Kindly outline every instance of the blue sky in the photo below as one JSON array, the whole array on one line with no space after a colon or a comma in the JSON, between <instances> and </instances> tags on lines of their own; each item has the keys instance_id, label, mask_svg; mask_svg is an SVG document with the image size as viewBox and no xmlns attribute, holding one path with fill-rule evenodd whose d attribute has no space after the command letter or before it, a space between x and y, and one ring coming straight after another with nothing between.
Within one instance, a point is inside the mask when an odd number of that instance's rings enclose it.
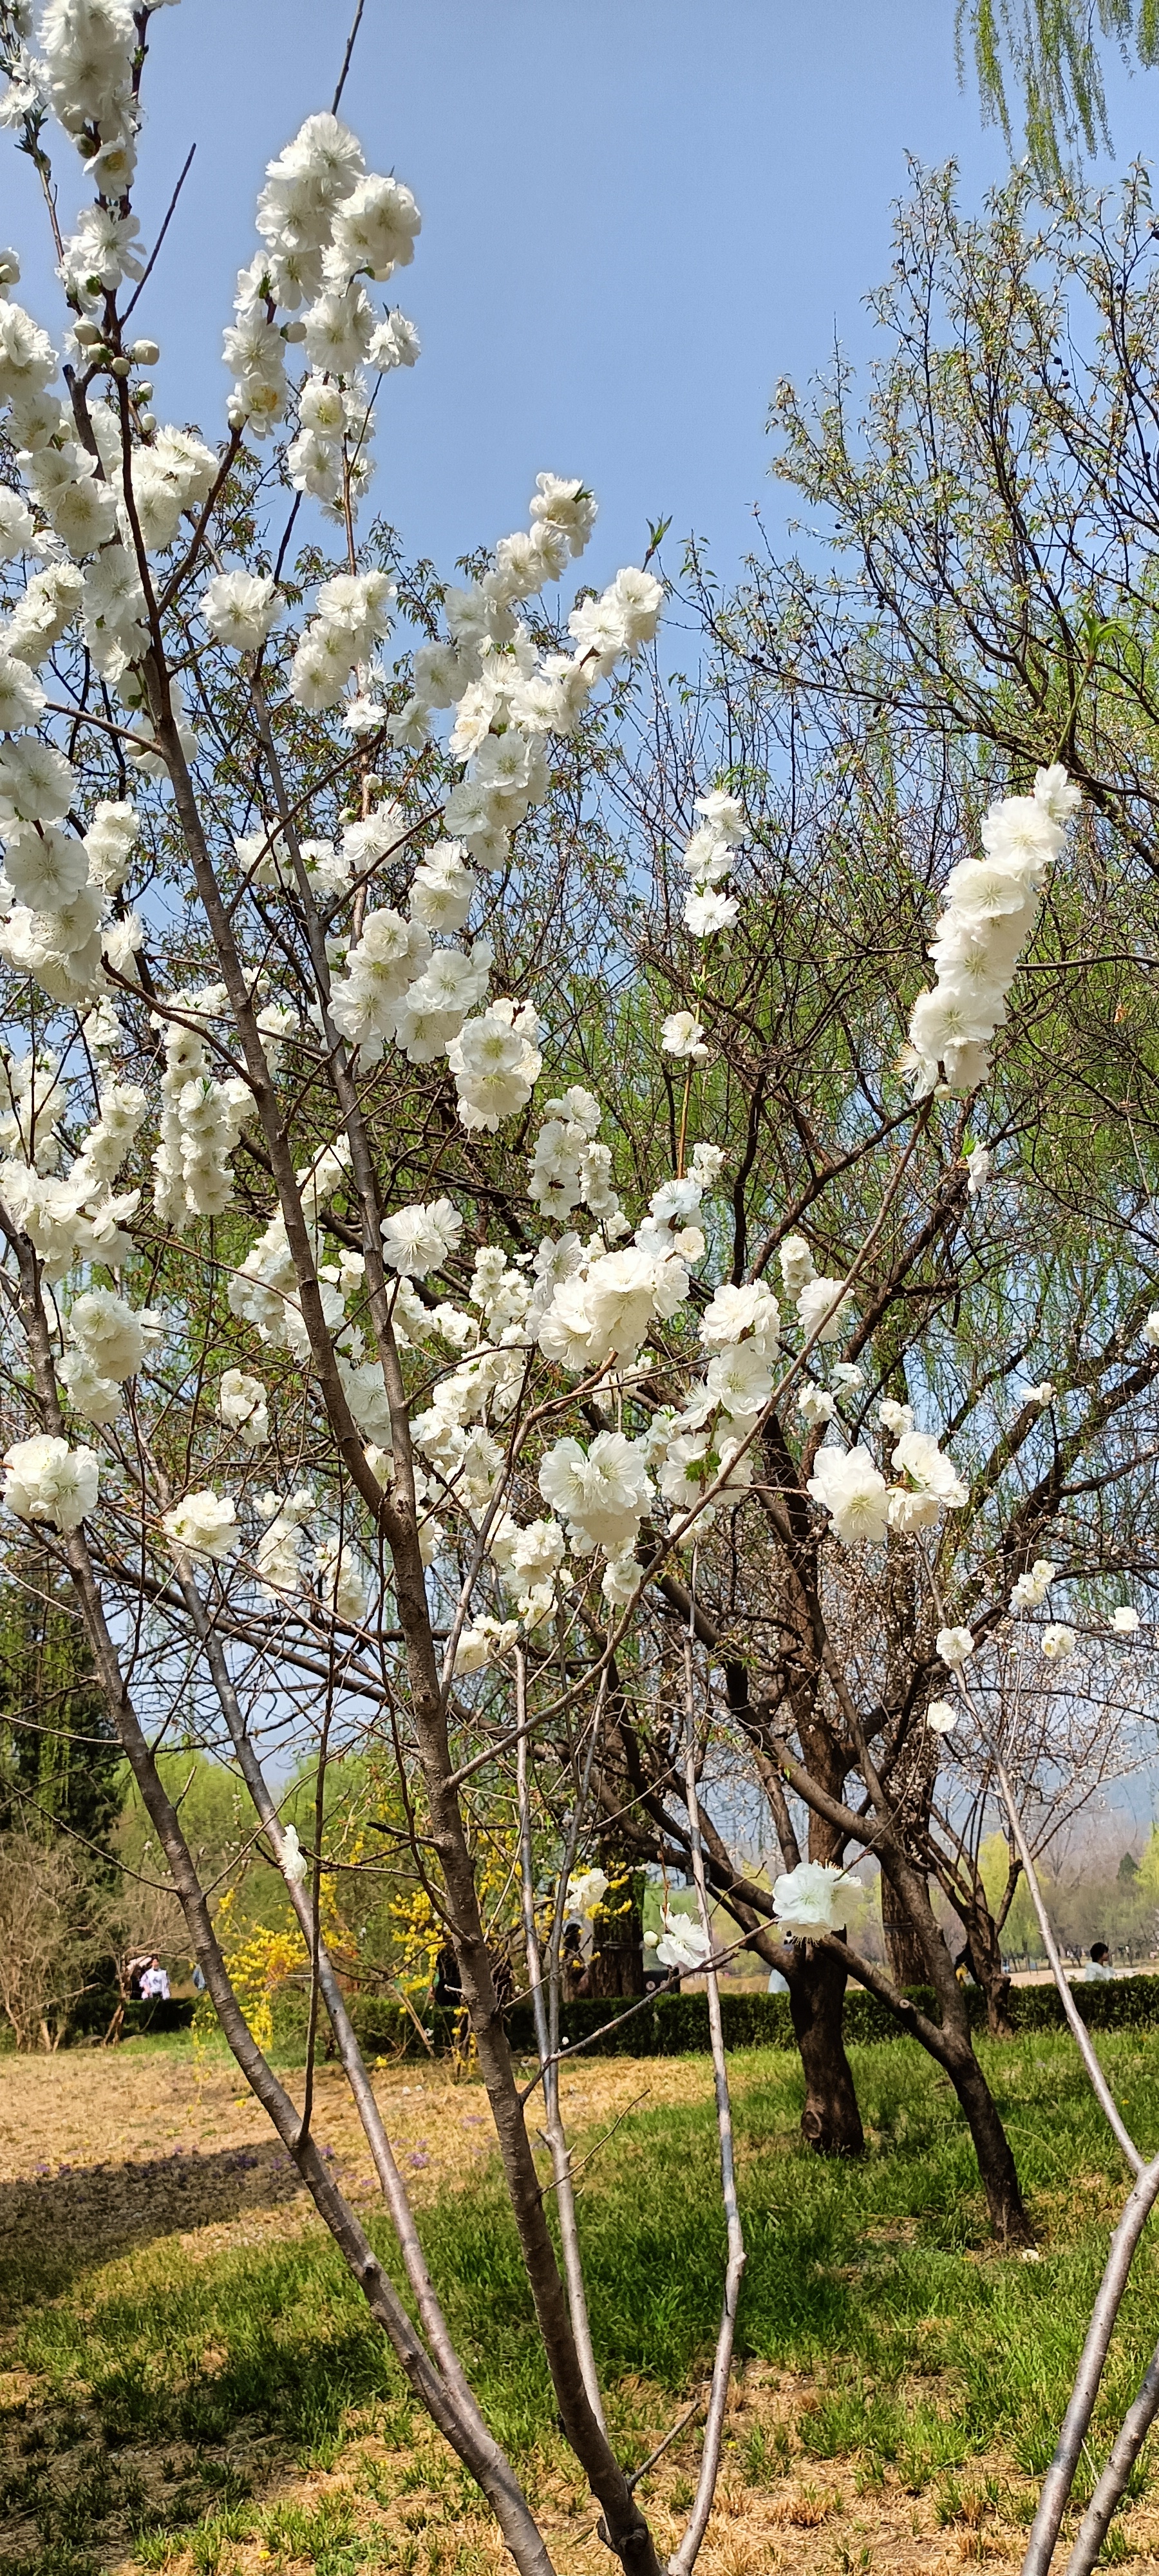
<instances>
[{"instance_id":1,"label":"blue sky","mask_svg":"<svg viewBox=\"0 0 1159 2576\"><path fill-rule=\"evenodd\" d=\"M906 184L906 155L960 161L966 200L974 204L1006 167L1001 137L982 128L975 95L957 90L951 0L693 0L428 0L420 10L368 0L343 109L362 137L370 166L395 170L414 188L425 218L414 265L390 289L418 325L425 350L418 369L383 388L375 503L445 571L461 551L521 523L537 469L582 473L599 495L602 518L584 570L599 580L644 549L648 518L672 514L675 535L695 528L727 573L750 542L754 502L780 531L785 503L767 473L766 409L778 376L810 377L837 338L859 360L871 341L862 299L888 268L890 204ZM332 92L349 22L348 0L185 0L155 18L138 204L148 241L191 142L198 155L139 318L163 343L156 409L220 435L226 379L218 357L236 269L254 250L253 205L267 159ZM9 163L5 215L25 255L27 299L46 321L57 322L43 217L31 169ZM1159 74L1128 80L1116 70L1109 83L1119 164L1159 142ZM62 215L82 196L72 161L62 165Z\"/></svg>"}]
</instances>

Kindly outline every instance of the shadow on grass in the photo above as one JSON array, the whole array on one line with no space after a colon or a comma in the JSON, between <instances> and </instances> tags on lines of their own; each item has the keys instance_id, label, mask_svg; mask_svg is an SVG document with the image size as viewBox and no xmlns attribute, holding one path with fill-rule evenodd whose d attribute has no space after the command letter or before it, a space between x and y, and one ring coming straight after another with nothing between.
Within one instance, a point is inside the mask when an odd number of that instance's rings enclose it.
<instances>
[{"instance_id":1,"label":"shadow on grass","mask_svg":"<svg viewBox=\"0 0 1159 2576\"><path fill-rule=\"evenodd\" d=\"M44 2169L33 2178L0 2184L0 2323L12 2324L27 2307L64 2293L96 2265L182 2231L216 2222L236 2222L250 2212L278 2206L302 2195L303 2187L292 2161L276 2139L245 2147L211 2152L177 2151L149 2160Z\"/></svg>"},{"instance_id":2,"label":"shadow on grass","mask_svg":"<svg viewBox=\"0 0 1159 2576\"><path fill-rule=\"evenodd\" d=\"M1043 2236L1041 2260L1029 2265L990 2246L974 2160L954 2099L927 2060L900 2045L853 2052L870 2147L860 2164L828 2164L804 2151L796 2132L802 2090L796 2063L769 2051L733 2059L742 2207L748 2248L737 2355L793 2375L794 2432L807 2459L854 2457L916 2489L995 2449L1030 2475L1049 2455L1124 2177L1065 2038L1048 2035L987 2052L987 2064ZM297 2180L273 2147L47 2178L0 2212L20 2238L9 2256L36 2298L9 2350L37 2383L17 2438L50 2437L53 2412L83 2403L90 2438L124 2462L177 2438L196 2447L268 2438L300 2460L332 2457L360 2408L400 2405L405 2393L388 2349L329 2241L314 2229L230 2242L209 2253L159 2241L212 2217L235 2219L293 2193ZM715 2334L724 2258L711 2107L660 2103L631 2112L584 2166L579 2213L600 2367L610 2391L647 2385L667 2414L703 2367ZM553 2439L554 2412L510 2212L494 2164L423 2211L420 2229L453 2332L498 2438L522 2456ZM1129 2398L1155 2338L1159 2259L1144 2245L1108 2371L1097 2436ZM1109 2074L1144 2145L1159 2132L1159 2046L1119 2033L1101 2042ZM399 2276L389 2228L379 2214L364 2219L385 2263Z\"/></svg>"}]
</instances>

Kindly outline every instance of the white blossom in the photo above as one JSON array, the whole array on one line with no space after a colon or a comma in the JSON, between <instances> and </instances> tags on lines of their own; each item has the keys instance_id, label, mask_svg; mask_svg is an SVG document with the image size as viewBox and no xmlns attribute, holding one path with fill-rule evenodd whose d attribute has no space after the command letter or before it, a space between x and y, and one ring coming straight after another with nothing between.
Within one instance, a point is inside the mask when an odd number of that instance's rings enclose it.
<instances>
[{"instance_id":1,"label":"white blossom","mask_svg":"<svg viewBox=\"0 0 1159 2576\"><path fill-rule=\"evenodd\" d=\"M946 890L948 900L929 951L937 970L937 985L919 996L911 1016L910 1039L902 1060L918 1097L925 1097L943 1081L950 1092L969 1093L986 1077L991 1041L1006 1017L1006 997L1021 951L1034 928L1048 871L1063 847L1066 824L1079 803L1079 793L1059 765L1037 771L1032 797L1011 796L992 806L981 829L985 859L963 859L951 871Z\"/></svg>"},{"instance_id":2,"label":"white blossom","mask_svg":"<svg viewBox=\"0 0 1159 2576\"><path fill-rule=\"evenodd\" d=\"M565 1897L565 1919L580 1922L593 1920L604 1900L610 1883L608 1875L597 1866L583 1873L575 1874L569 1879Z\"/></svg>"},{"instance_id":3,"label":"white blossom","mask_svg":"<svg viewBox=\"0 0 1159 2576\"><path fill-rule=\"evenodd\" d=\"M570 1526L573 1548L583 1555L600 1546L609 1557L622 1555L635 1540L651 1489L640 1446L616 1431L597 1433L586 1454L575 1438L562 1438L545 1455L539 1471L539 1490L554 1512Z\"/></svg>"},{"instance_id":4,"label":"white blossom","mask_svg":"<svg viewBox=\"0 0 1159 2576\"><path fill-rule=\"evenodd\" d=\"M683 1010L668 1015L662 1023L661 1036L662 1051L676 1058L700 1062L707 1061L710 1052L702 1025L693 1012Z\"/></svg>"},{"instance_id":5,"label":"white blossom","mask_svg":"<svg viewBox=\"0 0 1159 2576\"><path fill-rule=\"evenodd\" d=\"M385 1220L382 1228L383 1254L386 1265L407 1279L424 1278L431 1270L441 1268L455 1249L462 1232L463 1218L450 1200L444 1197L426 1206L414 1206L403 1209Z\"/></svg>"},{"instance_id":6,"label":"white blossom","mask_svg":"<svg viewBox=\"0 0 1159 2576\"><path fill-rule=\"evenodd\" d=\"M892 1453L892 1464L900 1471L905 1483L891 1493L889 1508L890 1525L904 1536L935 1523L942 1509L962 1509L969 1500L969 1490L931 1435L908 1429L902 1433Z\"/></svg>"},{"instance_id":7,"label":"white blossom","mask_svg":"<svg viewBox=\"0 0 1159 2576\"><path fill-rule=\"evenodd\" d=\"M786 1294L796 1302L804 1289L816 1276L812 1253L804 1237L794 1234L786 1238L779 1247L779 1264Z\"/></svg>"},{"instance_id":8,"label":"white blossom","mask_svg":"<svg viewBox=\"0 0 1159 2576\"><path fill-rule=\"evenodd\" d=\"M1045 1600L1058 1571L1050 1560L1041 1559L1035 1561L1032 1567L1018 1577L1011 1594L1011 1607L1016 1610L1040 1607Z\"/></svg>"},{"instance_id":9,"label":"white blossom","mask_svg":"<svg viewBox=\"0 0 1159 2576\"><path fill-rule=\"evenodd\" d=\"M658 1966L686 1973L702 1970L711 1952L713 1942L701 1923L691 1916L673 1913L665 1906L663 1913L663 1931L657 1943L655 1954Z\"/></svg>"},{"instance_id":10,"label":"white blossom","mask_svg":"<svg viewBox=\"0 0 1159 2576\"><path fill-rule=\"evenodd\" d=\"M812 1476L806 1481L809 1494L830 1513L833 1529L844 1544L850 1545L863 1540L879 1541L885 1538L888 1526L888 1487L868 1451L858 1446L846 1453L826 1446L818 1452Z\"/></svg>"},{"instance_id":11,"label":"white blossom","mask_svg":"<svg viewBox=\"0 0 1159 2576\"><path fill-rule=\"evenodd\" d=\"M936 1652L945 1665L952 1670L961 1668L972 1656L975 1650L975 1640L969 1629L961 1625L941 1627L936 1636Z\"/></svg>"},{"instance_id":12,"label":"white blossom","mask_svg":"<svg viewBox=\"0 0 1159 2576\"><path fill-rule=\"evenodd\" d=\"M777 1876L773 1888L773 1910L777 1921L807 1937L814 1933L834 1931L838 1922L838 1902L845 1880L844 1873L835 1864L803 1861L790 1871Z\"/></svg>"},{"instance_id":13,"label":"white blossom","mask_svg":"<svg viewBox=\"0 0 1159 2576\"><path fill-rule=\"evenodd\" d=\"M281 1839L280 1864L283 1876L290 1886L299 1886L305 1881L309 1870L307 1856L302 1850L297 1830L292 1823L282 1829Z\"/></svg>"},{"instance_id":14,"label":"white blossom","mask_svg":"<svg viewBox=\"0 0 1159 2576\"><path fill-rule=\"evenodd\" d=\"M71 1448L66 1439L39 1433L26 1441L14 1444L5 1454L6 1480L2 1497L8 1508L23 1520L49 1522L63 1534L71 1533L95 1508L98 1499L100 1463L96 1453L86 1448Z\"/></svg>"},{"instance_id":15,"label":"white blossom","mask_svg":"<svg viewBox=\"0 0 1159 2576\"><path fill-rule=\"evenodd\" d=\"M162 1525L167 1536L179 1546L194 1555L221 1561L230 1554L239 1536L236 1507L231 1497L222 1497L210 1490L202 1490L189 1495L163 1516Z\"/></svg>"},{"instance_id":16,"label":"white blossom","mask_svg":"<svg viewBox=\"0 0 1159 2576\"><path fill-rule=\"evenodd\" d=\"M763 1356L771 1356L779 1345L780 1317L777 1300L762 1280L734 1287L727 1283L716 1290L701 1318L699 1339L708 1347L714 1349L750 1339Z\"/></svg>"},{"instance_id":17,"label":"white blossom","mask_svg":"<svg viewBox=\"0 0 1159 2576\"><path fill-rule=\"evenodd\" d=\"M239 1369L233 1368L224 1372L219 1386L218 1409L221 1420L229 1427L237 1430L246 1448L258 1448L268 1440L270 1430L267 1393L262 1381Z\"/></svg>"},{"instance_id":18,"label":"white blossom","mask_svg":"<svg viewBox=\"0 0 1159 2576\"><path fill-rule=\"evenodd\" d=\"M216 640L239 651L256 651L265 640L282 606L274 579L240 570L215 576L202 595L200 605L204 621Z\"/></svg>"},{"instance_id":19,"label":"white blossom","mask_svg":"<svg viewBox=\"0 0 1159 2576\"><path fill-rule=\"evenodd\" d=\"M813 1277L802 1286L797 1297L798 1318L806 1340L816 1339L823 1345L837 1340L848 1327L847 1307L848 1301L843 1281L825 1277Z\"/></svg>"}]
</instances>

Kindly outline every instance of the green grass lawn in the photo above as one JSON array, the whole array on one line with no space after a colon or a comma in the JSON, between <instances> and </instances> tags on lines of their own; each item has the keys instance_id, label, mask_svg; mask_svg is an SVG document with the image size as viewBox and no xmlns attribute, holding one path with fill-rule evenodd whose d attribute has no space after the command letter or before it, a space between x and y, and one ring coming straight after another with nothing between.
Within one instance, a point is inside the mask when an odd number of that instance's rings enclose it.
<instances>
[{"instance_id":1,"label":"green grass lawn","mask_svg":"<svg viewBox=\"0 0 1159 2576\"><path fill-rule=\"evenodd\" d=\"M890 2474L917 2491L994 2452L1033 2476L1046 2467L1125 2178L1066 2038L1049 2035L984 2051L1042 2242L1037 2263L992 2250L969 2144L952 2092L917 2048L897 2044L852 2052L870 2146L863 2163L831 2166L804 2152L794 2134L802 2097L795 2059L765 2051L732 2060L747 2258L738 2352L813 2377L812 2401L795 2428L807 2458L850 2459L863 2483ZM372 2422L405 2452L410 2414L402 2379L327 2241L309 2232L195 2257L171 2240L74 2276L41 2305L29 2275L3 2360L36 2378L16 2410L14 2460L0 2510L35 2526L39 2541L8 2560L42 2576L78 2576L101 2559L103 2525L130 2533L144 2565L162 2566L181 2533L207 2568L257 2524L246 2492L266 2458L331 2466L353 2426ZM587 2171L580 2213L597 2350L627 2447L664 2424L712 2348L724 2258L710 2110L656 2107L631 2113ZM494 2169L426 2212L422 2226L436 2280L498 2435L522 2457L561 2457L513 2228ZM1122 2317L1097 2423L1103 2431L1127 2403L1159 2334L1159 2251L1145 2243ZM1109 2034L1100 2051L1136 2136L1149 2152L1159 2140L1159 2035ZM132 2466L143 2444L169 2458L160 2495ZM274 2507L266 2543L299 2556ZM750 2436L752 2476L783 2467ZM389 2263L390 2228L373 2219L369 2230Z\"/></svg>"}]
</instances>

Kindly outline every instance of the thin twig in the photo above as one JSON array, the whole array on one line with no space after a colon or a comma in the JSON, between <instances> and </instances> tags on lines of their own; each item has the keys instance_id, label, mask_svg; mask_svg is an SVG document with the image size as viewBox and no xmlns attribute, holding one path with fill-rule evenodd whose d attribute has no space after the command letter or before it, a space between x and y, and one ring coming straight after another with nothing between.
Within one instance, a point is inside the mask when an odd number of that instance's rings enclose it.
<instances>
[{"instance_id":1,"label":"thin twig","mask_svg":"<svg viewBox=\"0 0 1159 2576\"><path fill-rule=\"evenodd\" d=\"M161 249L182 189L196 151L196 142L190 148L184 165L174 188L170 202L148 262L122 317L122 332L143 292Z\"/></svg>"},{"instance_id":2,"label":"thin twig","mask_svg":"<svg viewBox=\"0 0 1159 2576\"><path fill-rule=\"evenodd\" d=\"M1138 2178L1144 2170L1144 2161L1122 2119L1086 2026L1079 2013L1059 1955L1028 1844L1008 1777L1000 1757L996 1757L996 1774L1062 2006L1093 2089L1118 2144L1133 2174Z\"/></svg>"},{"instance_id":3,"label":"thin twig","mask_svg":"<svg viewBox=\"0 0 1159 2576\"><path fill-rule=\"evenodd\" d=\"M606 2428L591 2336L576 2219L570 2155L559 2109L558 2081L548 2079L552 2058L534 1899L534 1868L525 1726L518 1742L517 1772L522 1900L527 1963L540 2068L544 2078L545 2136L552 2164L571 2324L585 2392L602 2431ZM522 1727L526 1702L526 1655L520 1646L515 1654L517 1719Z\"/></svg>"},{"instance_id":4,"label":"thin twig","mask_svg":"<svg viewBox=\"0 0 1159 2576\"><path fill-rule=\"evenodd\" d=\"M1055 2454L1045 2479L1023 2566L1022 2576L1048 2576L1061 2521L1083 2451L1111 2339L1138 2242L1159 2192L1159 2156L1138 2176L1115 2231Z\"/></svg>"},{"instance_id":5,"label":"thin twig","mask_svg":"<svg viewBox=\"0 0 1159 2576\"><path fill-rule=\"evenodd\" d=\"M636 2486L676 2440L680 2434L702 2409L706 2401L703 2392L628 2479L629 2490L633 2490Z\"/></svg>"},{"instance_id":6,"label":"thin twig","mask_svg":"<svg viewBox=\"0 0 1159 2576\"><path fill-rule=\"evenodd\" d=\"M737 2195L732 2121L718 1979L712 1952L712 1928L701 1841L697 1784L694 1657L696 1562L694 1554L690 1588L690 1614L684 1641L687 1728L685 1786L691 1863L702 1930L708 1946L707 1998L719 2144L722 2195L727 2231L726 2275L696 2495L682 2540L668 2562L669 2576L691 2576L711 2514L719 2471L724 2421L731 2371L740 2287L746 2258Z\"/></svg>"},{"instance_id":7,"label":"thin twig","mask_svg":"<svg viewBox=\"0 0 1159 2576\"><path fill-rule=\"evenodd\" d=\"M337 116L351 62L353 52L363 15L365 0L358 0L354 18L347 42L340 75L333 98L331 113Z\"/></svg>"}]
</instances>

